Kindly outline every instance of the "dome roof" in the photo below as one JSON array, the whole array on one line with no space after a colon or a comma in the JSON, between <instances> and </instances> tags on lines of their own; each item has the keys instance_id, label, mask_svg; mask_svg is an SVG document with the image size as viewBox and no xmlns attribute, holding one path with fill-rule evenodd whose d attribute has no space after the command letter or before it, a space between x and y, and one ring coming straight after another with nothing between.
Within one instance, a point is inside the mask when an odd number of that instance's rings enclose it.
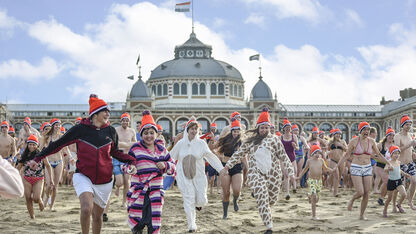
<instances>
[{"instance_id":1,"label":"dome roof","mask_svg":"<svg viewBox=\"0 0 416 234\"><path fill-rule=\"evenodd\" d=\"M146 84L142 81L141 76L140 76L133 86L130 93L130 98L134 99L135 98L141 98L139 99L146 98L151 98L151 94Z\"/></svg>"},{"instance_id":2,"label":"dome roof","mask_svg":"<svg viewBox=\"0 0 416 234\"><path fill-rule=\"evenodd\" d=\"M212 47L203 43L197 39L195 33L192 32L189 39L183 44L175 47L175 57L173 60L167 61L161 64L152 71L149 80L161 78L172 77L222 77L233 78L239 80L243 80L243 79L239 71L231 65L225 62L213 59L211 56L212 52Z\"/></svg>"},{"instance_id":3,"label":"dome roof","mask_svg":"<svg viewBox=\"0 0 416 234\"><path fill-rule=\"evenodd\" d=\"M268 85L263 81L261 76L260 76L258 81L253 88L251 92L251 96L253 100L257 100L262 99L260 100L269 99L273 99L273 96L271 91Z\"/></svg>"},{"instance_id":4,"label":"dome roof","mask_svg":"<svg viewBox=\"0 0 416 234\"><path fill-rule=\"evenodd\" d=\"M155 79L167 77L190 77L194 76L201 77L225 77L234 78L239 80L243 80L240 72L234 67L228 63L210 58L211 59L176 59L165 62L160 65L154 69L151 73L150 80Z\"/></svg>"}]
</instances>

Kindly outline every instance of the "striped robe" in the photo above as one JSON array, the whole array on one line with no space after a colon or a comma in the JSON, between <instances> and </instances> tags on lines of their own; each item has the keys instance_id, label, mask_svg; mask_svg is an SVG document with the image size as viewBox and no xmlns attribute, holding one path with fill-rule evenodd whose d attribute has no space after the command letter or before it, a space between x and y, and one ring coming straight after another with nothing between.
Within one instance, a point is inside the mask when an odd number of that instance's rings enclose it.
<instances>
[{"instance_id":1,"label":"striped robe","mask_svg":"<svg viewBox=\"0 0 416 234\"><path fill-rule=\"evenodd\" d=\"M163 197L164 193L163 188L163 174L173 175L175 171L175 165L170 156L168 151L162 146L158 144L155 144L155 152L153 153L144 145L143 141L139 141L132 146L129 152L129 154L136 158L136 163L137 173L131 177L131 183L129 191L127 194L128 212L128 225L132 230L141 221L143 214L144 197L149 190L150 193L149 198L151 203L152 219L152 226L155 231L153 233L160 233L162 207L164 201ZM156 165L159 161L165 163L165 169L159 170Z\"/></svg>"}]
</instances>

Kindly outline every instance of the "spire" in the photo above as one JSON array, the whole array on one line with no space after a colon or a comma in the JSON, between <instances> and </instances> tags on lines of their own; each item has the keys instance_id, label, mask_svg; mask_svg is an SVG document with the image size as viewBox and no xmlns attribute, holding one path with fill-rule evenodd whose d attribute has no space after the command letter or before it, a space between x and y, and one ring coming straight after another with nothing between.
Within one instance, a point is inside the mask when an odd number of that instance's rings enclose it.
<instances>
[{"instance_id":1,"label":"spire","mask_svg":"<svg viewBox=\"0 0 416 234\"><path fill-rule=\"evenodd\" d=\"M263 76L262 78L261 69L262 69L260 65L259 70L259 79L262 80Z\"/></svg>"},{"instance_id":2,"label":"spire","mask_svg":"<svg viewBox=\"0 0 416 234\"><path fill-rule=\"evenodd\" d=\"M139 77L138 75L139 81L142 77L141 72L141 66L137 67L139 68Z\"/></svg>"}]
</instances>

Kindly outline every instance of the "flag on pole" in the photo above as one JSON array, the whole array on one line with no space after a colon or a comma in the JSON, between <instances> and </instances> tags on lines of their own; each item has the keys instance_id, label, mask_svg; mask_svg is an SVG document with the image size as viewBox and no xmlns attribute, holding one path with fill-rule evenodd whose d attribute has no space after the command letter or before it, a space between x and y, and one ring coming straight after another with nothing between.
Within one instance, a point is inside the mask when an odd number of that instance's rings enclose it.
<instances>
[{"instance_id":1,"label":"flag on pole","mask_svg":"<svg viewBox=\"0 0 416 234\"><path fill-rule=\"evenodd\" d=\"M134 76L133 75L128 77L127 78L127 79L134 80Z\"/></svg>"},{"instance_id":2,"label":"flag on pole","mask_svg":"<svg viewBox=\"0 0 416 234\"><path fill-rule=\"evenodd\" d=\"M249 57L249 61L255 60L259 60L260 58L260 54L255 54L257 55L253 55Z\"/></svg>"},{"instance_id":3,"label":"flag on pole","mask_svg":"<svg viewBox=\"0 0 416 234\"><path fill-rule=\"evenodd\" d=\"M137 66L140 60L140 55L139 53L138 58L136 62L136 64Z\"/></svg>"},{"instance_id":4,"label":"flag on pole","mask_svg":"<svg viewBox=\"0 0 416 234\"><path fill-rule=\"evenodd\" d=\"M175 12L190 12L190 6L191 2L189 1L187 2L179 3L175 5Z\"/></svg>"}]
</instances>

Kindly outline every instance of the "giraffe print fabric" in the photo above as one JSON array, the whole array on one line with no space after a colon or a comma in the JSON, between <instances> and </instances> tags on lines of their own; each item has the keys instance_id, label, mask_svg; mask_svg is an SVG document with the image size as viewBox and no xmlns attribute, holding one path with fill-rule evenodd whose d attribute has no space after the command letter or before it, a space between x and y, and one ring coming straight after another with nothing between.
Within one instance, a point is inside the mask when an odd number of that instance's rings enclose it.
<instances>
[{"instance_id":1,"label":"giraffe print fabric","mask_svg":"<svg viewBox=\"0 0 416 234\"><path fill-rule=\"evenodd\" d=\"M252 191L256 200L260 216L262 219L265 226L269 229L273 226L272 222L271 207L277 201L282 181L283 174L280 165L280 161L282 161L282 165L287 169L289 176L294 176L294 169L284 149L284 147L280 140L275 136L270 134L258 145L243 143L239 149L239 150L234 153L226 165L228 168L232 168L236 164L240 162L243 157L248 157L248 171L247 178L248 186ZM268 159L268 156L259 156L259 154L267 154L264 150L269 151L271 160L271 167L264 167L264 162L256 162L259 160ZM262 152L257 152L260 148Z\"/></svg>"}]
</instances>

